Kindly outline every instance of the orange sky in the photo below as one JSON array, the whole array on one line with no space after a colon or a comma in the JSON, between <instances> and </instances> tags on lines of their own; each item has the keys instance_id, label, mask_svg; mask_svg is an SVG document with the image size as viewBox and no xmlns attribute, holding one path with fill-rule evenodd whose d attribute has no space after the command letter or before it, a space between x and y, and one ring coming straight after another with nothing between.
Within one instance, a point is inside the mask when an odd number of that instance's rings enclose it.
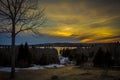
<instances>
[{"instance_id":1,"label":"orange sky","mask_svg":"<svg viewBox=\"0 0 120 80\"><path fill-rule=\"evenodd\" d=\"M52 1L46 0L42 0L40 5L41 5L46 8L45 13L45 14L47 18L47 22L44 27L41 28L40 31L43 34L47 34L52 36L56 36L73 38L80 42L107 42L116 41L120 41L120 5L120 1L118 0L80 0L50 0Z\"/></svg>"}]
</instances>

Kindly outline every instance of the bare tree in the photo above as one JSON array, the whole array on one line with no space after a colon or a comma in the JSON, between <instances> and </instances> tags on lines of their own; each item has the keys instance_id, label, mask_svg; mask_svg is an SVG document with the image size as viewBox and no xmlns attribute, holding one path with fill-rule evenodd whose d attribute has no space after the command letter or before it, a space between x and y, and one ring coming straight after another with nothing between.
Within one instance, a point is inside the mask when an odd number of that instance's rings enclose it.
<instances>
[{"instance_id":1,"label":"bare tree","mask_svg":"<svg viewBox=\"0 0 120 80\"><path fill-rule=\"evenodd\" d=\"M12 49L11 60L11 78L14 78L15 72L15 39L17 34L20 34L18 33L28 30L26 31L31 31L35 33L36 33L36 28L40 27L44 22L45 20L44 15L43 11L44 13L44 9L41 9L38 5L38 4L37 0L0 0L0 33L5 33L3 32L7 33L6 32L11 34L11 45Z\"/></svg>"}]
</instances>

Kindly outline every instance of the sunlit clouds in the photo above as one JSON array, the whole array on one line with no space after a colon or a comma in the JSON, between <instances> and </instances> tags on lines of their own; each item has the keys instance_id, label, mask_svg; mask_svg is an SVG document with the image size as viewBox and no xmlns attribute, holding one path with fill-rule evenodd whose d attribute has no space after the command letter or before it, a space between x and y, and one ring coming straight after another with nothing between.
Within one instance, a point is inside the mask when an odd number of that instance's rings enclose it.
<instances>
[{"instance_id":1,"label":"sunlit clouds","mask_svg":"<svg viewBox=\"0 0 120 80\"><path fill-rule=\"evenodd\" d=\"M41 36L39 36L39 40L37 40L41 42L39 42L40 44L43 40L44 44L45 42L49 43L50 42L91 42L107 42L120 41L120 0L39 0L39 3L38 3L40 7L45 8L45 9L44 13L47 20L46 23L39 28L39 32L43 35ZM46 36L45 40L44 40L43 36ZM46 40L46 39L48 40L47 42Z\"/></svg>"},{"instance_id":2,"label":"sunlit clouds","mask_svg":"<svg viewBox=\"0 0 120 80\"><path fill-rule=\"evenodd\" d=\"M48 34L56 37L56 36L73 38L80 42L104 42L119 41L120 39L120 14L120 1L118 0L81 0L51 0L51 2L47 0L42 0L41 3L46 9L45 13L47 17L48 20L45 27L40 30L40 32L44 34Z\"/></svg>"}]
</instances>

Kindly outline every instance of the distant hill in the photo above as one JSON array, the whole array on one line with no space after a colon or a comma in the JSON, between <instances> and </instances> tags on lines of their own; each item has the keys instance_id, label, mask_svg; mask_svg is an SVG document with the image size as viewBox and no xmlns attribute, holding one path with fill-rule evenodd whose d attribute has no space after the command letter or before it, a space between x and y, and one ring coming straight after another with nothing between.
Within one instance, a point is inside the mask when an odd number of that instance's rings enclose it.
<instances>
[{"instance_id":1,"label":"distant hill","mask_svg":"<svg viewBox=\"0 0 120 80\"><path fill-rule=\"evenodd\" d=\"M89 46L102 45L114 44L116 43L42 43L44 44L40 44L28 45L30 46L43 47L85 47ZM0 45L1 46L11 46L9 45ZM17 44L16 46L18 46Z\"/></svg>"}]
</instances>

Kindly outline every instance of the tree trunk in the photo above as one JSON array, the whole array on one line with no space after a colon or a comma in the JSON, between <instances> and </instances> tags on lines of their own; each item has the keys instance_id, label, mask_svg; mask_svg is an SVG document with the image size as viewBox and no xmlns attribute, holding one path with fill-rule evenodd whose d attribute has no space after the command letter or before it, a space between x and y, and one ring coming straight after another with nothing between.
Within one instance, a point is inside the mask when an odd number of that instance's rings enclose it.
<instances>
[{"instance_id":1,"label":"tree trunk","mask_svg":"<svg viewBox=\"0 0 120 80\"><path fill-rule=\"evenodd\" d=\"M11 73L10 78L14 78L15 76L15 23L13 21L12 28L12 33L11 38L12 36L11 42L12 48L11 61Z\"/></svg>"}]
</instances>

